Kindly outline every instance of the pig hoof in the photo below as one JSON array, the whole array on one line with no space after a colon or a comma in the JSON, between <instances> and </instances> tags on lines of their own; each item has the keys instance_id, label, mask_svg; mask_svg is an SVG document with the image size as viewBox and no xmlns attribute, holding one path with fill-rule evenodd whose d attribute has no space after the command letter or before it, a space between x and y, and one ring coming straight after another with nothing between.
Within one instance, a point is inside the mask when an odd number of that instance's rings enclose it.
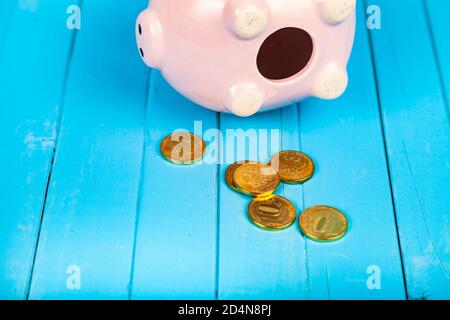
<instances>
[{"instance_id":1,"label":"pig hoof","mask_svg":"<svg viewBox=\"0 0 450 320\"><path fill-rule=\"evenodd\" d=\"M314 88L314 95L319 98L328 100L335 99L341 96L345 91L347 87L348 83L348 76L346 70L335 65L336 64L331 64L326 66L317 79Z\"/></svg>"},{"instance_id":2,"label":"pig hoof","mask_svg":"<svg viewBox=\"0 0 450 320\"><path fill-rule=\"evenodd\" d=\"M338 24L343 22L351 15L354 10L356 6L356 0L316 0L321 3L322 7L323 14L326 21L331 24Z\"/></svg>"},{"instance_id":3,"label":"pig hoof","mask_svg":"<svg viewBox=\"0 0 450 320\"><path fill-rule=\"evenodd\" d=\"M147 9L138 17L136 25L136 38L140 54L144 62L150 67L160 69L161 67L164 54L163 43L163 31L158 17L151 9Z\"/></svg>"},{"instance_id":4,"label":"pig hoof","mask_svg":"<svg viewBox=\"0 0 450 320\"><path fill-rule=\"evenodd\" d=\"M255 86L251 84L241 84L231 88L229 98L228 96L225 102L225 105L228 110L234 114L241 117L247 117L252 115L256 113L260 110L263 105L264 101L264 97L261 91Z\"/></svg>"},{"instance_id":5,"label":"pig hoof","mask_svg":"<svg viewBox=\"0 0 450 320\"><path fill-rule=\"evenodd\" d=\"M245 40L249 40L254 38L261 34L265 29L268 23L268 10L264 1L258 0L258 4L256 1L228 0L224 10L224 17L229 28L240 38Z\"/></svg>"},{"instance_id":6,"label":"pig hoof","mask_svg":"<svg viewBox=\"0 0 450 320\"><path fill-rule=\"evenodd\" d=\"M261 9L255 6L250 6L245 8L238 13L235 20L234 27L236 33L240 38L245 39L251 39L256 37L263 32L267 25L267 17L265 12Z\"/></svg>"}]
</instances>

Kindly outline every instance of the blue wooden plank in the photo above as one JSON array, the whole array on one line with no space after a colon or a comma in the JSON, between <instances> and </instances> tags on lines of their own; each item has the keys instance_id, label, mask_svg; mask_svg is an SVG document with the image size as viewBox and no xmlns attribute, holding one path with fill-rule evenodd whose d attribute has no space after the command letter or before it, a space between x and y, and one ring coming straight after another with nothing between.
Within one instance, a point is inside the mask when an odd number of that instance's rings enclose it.
<instances>
[{"instance_id":1,"label":"blue wooden plank","mask_svg":"<svg viewBox=\"0 0 450 320\"><path fill-rule=\"evenodd\" d=\"M105 298L128 299L128 286L130 277L143 141L143 126L148 74L137 53L134 37L134 26L136 17L146 0L130 2L126 6L114 5L105 1L85 1L82 10L82 28L78 34L69 75L64 104L63 116L54 167L49 189L30 292L30 299L94 299Z\"/></svg>"},{"instance_id":2,"label":"blue wooden plank","mask_svg":"<svg viewBox=\"0 0 450 320\"><path fill-rule=\"evenodd\" d=\"M429 23L433 33L433 43L438 59L438 65L441 77L442 84L447 102L447 109L450 113L450 61L450 35L448 31L448 14L450 7L450 2L445 0L428 0L425 2L428 15L428 23Z\"/></svg>"},{"instance_id":3,"label":"blue wooden plank","mask_svg":"<svg viewBox=\"0 0 450 320\"><path fill-rule=\"evenodd\" d=\"M427 299L450 298L450 252L448 248L449 239L450 195L448 191L450 178L450 127L438 69L422 0L377 1L383 11L383 28L372 33L382 112L389 157L390 168L407 282L409 299ZM448 2L440 2L441 6L435 8L444 14L450 7ZM408 14L404 14L407 7Z\"/></svg>"},{"instance_id":4,"label":"blue wooden plank","mask_svg":"<svg viewBox=\"0 0 450 320\"><path fill-rule=\"evenodd\" d=\"M43 2L34 10L11 7L11 2L2 0L1 9L2 22L9 21L7 32L1 32L4 46L0 51L0 130L2 154L0 161L2 170L0 184L0 298L17 299L25 298L31 271L47 180L54 148L56 127L72 33L65 26L65 7L74 1ZM16 13L7 20L6 13L11 13L13 8ZM10 5L7 11L6 4Z\"/></svg>"},{"instance_id":5,"label":"blue wooden plank","mask_svg":"<svg viewBox=\"0 0 450 320\"><path fill-rule=\"evenodd\" d=\"M257 129L279 129L282 133L281 144L284 149L299 147L316 161L317 169L315 177L302 187L286 186L279 191L295 202L298 208L320 204L332 205L341 209L349 216L351 227L348 235L340 241L332 244L320 244L304 239L296 226L280 233L270 233L262 231L250 224L245 213L249 199L230 192L223 182L220 188L220 245L219 298L329 298L384 299L405 297L402 271L381 130L375 86L362 5L360 2L356 45L349 69L351 82L347 93L339 100L332 102L309 100L301 103L300 114L301 125L296 122L295 108L258 115L250 119L239 119L226 115L222 115L222 131L230 128ZM366 284L373 266L380 268L382 285L379 290L372 290ZM260 140L257 147L264 150L267 141ZM264 151L260 160L266 161L270 153Z\"/></svg>"},{"instance_id":6,"label":"blue wooden plank","mask_svg":"<svg viewBox=\"0 0 450 320\"><path fill-rule=\"evenodd\" d=\"M368 34L365 26L364 3L359 0L358 23L354 50L348 67L350 82L348 90L342 98L332 102L309 100L301 105L301 136L302 148L317 159L317 175L304 187L305 207L323 204L330 205L340 209L347 215L350 224L347 236L333 244L322 244L309 241L307 245L310 291L310 298L343 299L404 299L405 295L402 268L388 174L373 71L371 63ZM381 272L379 289L371 276L378 276L372 272Z\"/></svg>"},{"instance_id":7,"label":"blue wooden plank","mask_svg":"<svg viewBox=\"0 0 450 320\"><path fill-rule=\"evenodd\" d=\"M265 162L283 147L289 149L298 149L297 109L294 105L286 109L259 114L250 118L244 119L229 115L221 115L221 130L224 137L224 152L226 163L221 166L220 182L220 255L218 291L220 299L241 299L245 298L258 299L300 299L306 296L306 279L304 242L296 226L280 232L269 232L261 230L252 224L247 215L247 207L252 198L234 192L225 184L224 177L227 166L235 161L247 159ZM299 186L287 186L279 188L278 194L283 195L293 201L299 210L301 197ZM245 144L245 134L248 138Z\"/></svg>"},{"instance_id":8,"label":"blue wooden plank","mask_svg":"<svg viewBox=\"0 0 450 320\"><path fill-rule=\"evenodd\" d=\"M179 166L171 164L162 158L159 149L161 139L176 130L181 130L193 132L202 137L208 142L217 126L217 116L214 112L198 107L185 99L171 88L156 70L152 75L149 97L146 131L146 156L143 168L143 185L140 205L132 288L132 299L213 299L215 295L216 247L217 162L213 152L215 140L208 147L208 156L203 163L190 166Z\"/></svg>"},{"instance_id":9,"label":"blue wooden plank","mask_svg":"<svg viewBox=\"0 0 450 320\"><path fill-rule=\"evenodd\" d=\"M17 7L13 0L5 0L0 2L0 30L3 32L0 32L0 60L2 54L9 28L11 27L11 22L13 18L15 10Z\"/></svg>"}]
</instances>

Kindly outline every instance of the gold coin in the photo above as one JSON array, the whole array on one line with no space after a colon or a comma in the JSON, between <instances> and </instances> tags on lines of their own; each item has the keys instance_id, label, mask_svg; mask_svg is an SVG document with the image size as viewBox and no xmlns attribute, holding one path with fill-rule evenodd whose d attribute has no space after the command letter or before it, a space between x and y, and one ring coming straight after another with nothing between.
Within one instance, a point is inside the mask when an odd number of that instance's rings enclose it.
<instances>
[{"instance_id":1,"label":"gold coin","mask_svg":"<svg viewBox=\"0 0 450 320\"><path fill-rule=\"evenodd\" d=\"M312 159L303 153L296 151L283 151L276 154L271 158L270 164L273 168L277 170L280 176L281 181L285 183L291 184L295 184L304 183L312 177L314 173L315 167Z\"/></svg>"},{"instance_id":2,"label":"gold coin","mask_svg":"<svg viewBox=\"0 0 450 320\"><path fill-rule=\"evenodd\" d=\"M236 168L233 175L234 184L240 192L253 196L260 196L272 194L281 182L278 173L271 166L261 163L247 163L249 164L244 164Z\"/></svg>"},{"instance_id":3,"label":"gold coin","mask_svg":"<svg viewBox=\"0 0 450 320\"><path fill-rule=\"evenodd\" d=\"M317 207L312 207L304 211L300 217L299 222L300 227L303 233L309 238L316 241L329 242L338 240L344 236L348 228L348 222L346 216L337 209L327 206L315 206Z\"/></svg>"},{"instance_id":4,"label":"gold coin","mask_svg":"<svg viewBox=\"0 0 450 320\"><path fill-rule=\"evenodd\" d=\"M180 132L169 135L163 139L160 146L160 150L165 159L175 164L193 164L201 160L204 154L206 149L206 145L204 141L199 137L191 133L185 132Z\"/></svg>"},{"instance_id":5,"label":"gold coin","mask_svg":"<svg viewBox=\"0 0 450 320\"><path fill-rule=\"evenodd\" d=\"M227 184L232 190L236 192L240 192L240 191L235 185L233 176L236 169L244 164L250 163L254 163L253 161L245 160L243 161L239 161L232 164L228 167L225 173L225 179L227 183Z\"/></svg>"},{"instance_id":6,"label":"gold coin","mask_svg":"<svg viewBox=\"0 0 450 320\"><path fill-rule=\"evenodd\" d=\"M272 195L272 196L261 198L255 198L250 204L248 208L248 215L252 222L259 227L268 230L279 230L284 229L292 225L296 218L296 208L290 201L280 196Z\"/></svg>"}]
</instances>

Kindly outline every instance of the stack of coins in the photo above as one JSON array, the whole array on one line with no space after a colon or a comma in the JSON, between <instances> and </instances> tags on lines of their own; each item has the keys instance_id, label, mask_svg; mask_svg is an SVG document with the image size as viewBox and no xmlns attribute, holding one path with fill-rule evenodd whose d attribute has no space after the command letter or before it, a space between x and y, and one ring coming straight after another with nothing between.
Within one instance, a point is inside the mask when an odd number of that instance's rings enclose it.
<instances>
[{"instance_id":1,"label":"stack of coins","mask_svg":"<svg viewBox=\"0 0 450 320\"><path fill-rule=\"evenodd\" d=\"M315 169L313 160L305 154L297 151L286 150L278 153L273 156L268 164L247 160L235 163L226 168L225 179L228 185L233 191L253 197L248 207L248 216L255 225L263 229L272 231L286 229L294 223L297 215L295 206L287 199L274 194L281 182L288 184L300 184L304 183L313 177ZM337 209L327 206L317 206L304 210L299 219L299 225L303 234L310 239L322 242L336 241L344 236L348 228L348 222L346 216ZM206 143L199 136L186 132L170 134L162 140L160 147L161 153L168 162L180 165L188 165L196 163L202 159L206 150Z\"/></svg>"}]
</instances>

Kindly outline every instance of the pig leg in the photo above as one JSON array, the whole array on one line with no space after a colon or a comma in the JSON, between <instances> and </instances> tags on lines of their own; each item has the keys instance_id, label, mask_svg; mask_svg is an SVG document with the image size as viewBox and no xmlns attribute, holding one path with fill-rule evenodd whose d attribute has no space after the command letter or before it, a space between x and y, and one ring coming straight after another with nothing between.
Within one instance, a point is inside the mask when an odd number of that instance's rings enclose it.
<instances>
[{"instance_id":1,"label":"pig leg","mask_svg":"<svg viewBox=\"0 0 450 320\"><path fill-rule=\"evenodd\" d=\"M268 11L265 0L228 0L224 8L224 17L229 28L240 38L244 40L253 39L262 33L266 28L268 21Z\"/></svg>"},{"instance_id":2,"label":"pig leg","mask_svg":"<svg viewBox=\"0 0 450 320\"><path fill-rule=\"evenodd\" d=\"M247 117L252 115L258 112L263 105L264 101L264 96L262 92L258 89L256 85L249 83L243 83L231 87L228 93L224 99L224 103L227 110L236 115L242 117Z\"/></svg>"},{"instance_id":3,"label":"pig leg","mask_svg":"<svg viewBox=\"0 0 450 320\"><path fill-rule=\"evenodd\" d=\"M352 14L355 9L356 5L356 0L316 0L321 6L322 11L325 19L329 24L339 24L345 21Z\"/></svg>"},{"instance_id":4,"label":"pig leg","mask_svg":"<svg viewBox=\"0 0 450 320\"><path fill-rule=\"evenodd\" d=\"M331 64L326 65L324 69L320 71L314 85L313 95L319 98L328 100L335 99L342 95L345 91L347 87L348 83L348 77L346 69L335 64L331 62Z\"/></svg>"}]
</instances>

